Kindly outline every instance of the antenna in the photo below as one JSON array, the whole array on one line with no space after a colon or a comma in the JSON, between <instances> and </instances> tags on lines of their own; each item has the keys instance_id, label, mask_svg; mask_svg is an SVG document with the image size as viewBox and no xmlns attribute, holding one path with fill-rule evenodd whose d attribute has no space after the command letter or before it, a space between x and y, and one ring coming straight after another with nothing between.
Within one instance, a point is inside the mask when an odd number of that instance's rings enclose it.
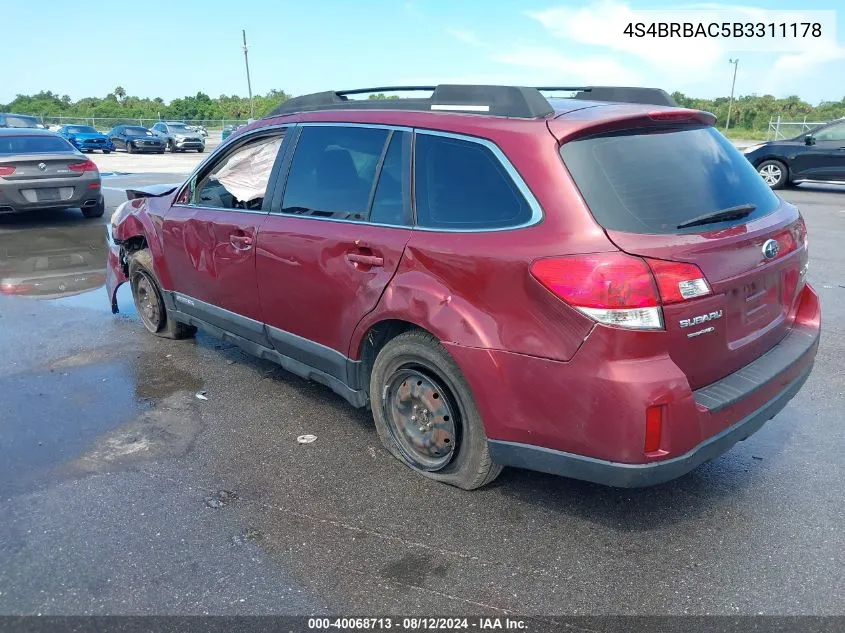
<instances>
[{"instance_id":1,"label":"antenna","mask_svg":"<svg viewBox=\"0 0 845 633\"><path fill-rule=\"evenodd\" d=\"M243 40L243 51L245 60L246 72L248 86L248 90L250 106L250 118L254 118L254 114L253 99L252 93L250 76L248 58L248 50L245 30L242 30Z\"/></svg>"}]
</instances>

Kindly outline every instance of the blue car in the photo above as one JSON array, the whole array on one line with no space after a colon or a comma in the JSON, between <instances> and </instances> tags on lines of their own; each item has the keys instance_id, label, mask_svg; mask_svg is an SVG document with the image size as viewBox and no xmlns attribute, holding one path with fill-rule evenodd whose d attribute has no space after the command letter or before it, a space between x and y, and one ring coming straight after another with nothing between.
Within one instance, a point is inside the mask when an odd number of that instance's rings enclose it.
<instances>
[{"instance_id":1,"label":"blue car","mask_svg":"<svg viewBox=\"0 0 845 633\"><path fill-rule=\"evenodd\" d=\"M99 132L92 127L81 125L66 125L58 130L58 134L66 139L78 149L84 152L95 150L100 150L104 153L107 154L115 150L115 146L108 136Z\"/></svg>"}]
</instances>

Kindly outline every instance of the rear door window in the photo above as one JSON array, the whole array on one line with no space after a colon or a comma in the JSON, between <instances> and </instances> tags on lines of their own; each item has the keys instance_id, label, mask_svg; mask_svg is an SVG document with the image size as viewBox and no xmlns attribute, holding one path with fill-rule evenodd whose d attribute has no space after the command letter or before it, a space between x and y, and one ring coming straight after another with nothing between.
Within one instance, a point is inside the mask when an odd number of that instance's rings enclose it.
<instances>
[{"instance_id":1,"label":"rear door window","mask_svg":"<svg viewBox=\"0 0 845 633\"><path fill-rule=\"evenodd\" d=\"M744 156L716 130L710 127L679 130L644 131L591 137L566 143L561 149L562 158L597 222L606 229L637 233L660 234L714 230L746 222L774 211L779 206L779 200ZM750 203L757 208L747 217L678 230L678 225L703 215Z\"/></svg>"},{"instance_id":2,"label":"rear door window","mask_svg":"<svg viewBox=\"0 0 845 633\"><path fill-rule=\"evenodd\" d=\"M421 132L416 134L415 151L415 193L417 224L422 227L449 230L476 230L508 228L524 224L532 218L531 208L502 163L487 146L475 141Z\"/></svg>"},{"instance_id":3,"label":"rear door window","mask_svg":"<svg viewBox=\"0 0 845 633\"><path fill-rule=\"evenodd\" d=\"M366 218L378 168L390 133L389 129L339 126L304 126L298 140L288 176L281 208L282 213L357 220L362 220Z\"/></svg>"}]
</instances>

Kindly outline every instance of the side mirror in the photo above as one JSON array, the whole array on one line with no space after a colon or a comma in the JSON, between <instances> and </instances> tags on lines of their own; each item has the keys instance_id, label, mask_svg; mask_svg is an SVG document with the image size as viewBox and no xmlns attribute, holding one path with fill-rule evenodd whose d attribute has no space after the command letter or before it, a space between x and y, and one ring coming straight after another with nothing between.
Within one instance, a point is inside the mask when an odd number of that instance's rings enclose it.
<instances>
[{"instance_id":1,"label":"side mirror","mask_svg":"<svg viewBox=\"0 0 845 633\"><path fill-rule=\"evenodd\" d=\"M813 135L810 134L806 135L804 140L806 145L813 145L817 142L816 141Z\"/></svg>"}]
</instances>

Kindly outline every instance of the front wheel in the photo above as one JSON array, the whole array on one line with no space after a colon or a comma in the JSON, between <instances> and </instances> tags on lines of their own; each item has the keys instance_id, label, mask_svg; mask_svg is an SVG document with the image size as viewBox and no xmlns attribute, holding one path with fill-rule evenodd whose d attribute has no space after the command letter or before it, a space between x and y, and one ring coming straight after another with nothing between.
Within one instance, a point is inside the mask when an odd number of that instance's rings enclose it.
<instances>
[{"instance_id":1,"label":"front wheel","mask_svg":"<svg viewBox=\"0 0 845 633\"><path fill-rule=\"evenodd\" d=\"M469 387L456 363L435 337L425 331L413 330L399 335L384 346L375 359L370 380L370 397L376 428L382 443L395 457L423 476L467 490L478 488L495 479L503 468L491 460L482 422Z\"/></svg>"},{"instance_id":2,"label":"front wheel","mask_svg":"<svg viewBox=\"0 0 845 633\"><path fill-rule=\"evenodd\" d=\"M169 316L164 302L159 284L153 272L152 257L149 250L145 249L129 255L129 280L135 305L142 323L149 332L161 337L175 339L181 339L193 336L197 328L176 321Z\"/></svg>"},{"instance_id":3,"label":"front wheel","mask_svg":"<svg viewBox=\"0 0 845 633\"><path fill-rule=\"evenodd\" d=\"M103 153L106 154L110 154L111 152L111 150L103 150Z\"/></svg>"},{"instance_id":4,"label":"front wheel","mask_svg":"<svg viewBox=\"0 0 845 633\"><path fill-rule=\"evenodd\" d=\"M763 179L765 183L773 189L780 189L786 186L788 182L788 169L786 165L780 161L776 160L765 160L757 166L757 170Z\"/></svg>"},{"instance_id":5,"label":"front wheel","mask_svg":"<svg viewBox=\"0 0 845 633\"><path fill-rule=\"evenodd\" d=\"M203 153L204 151L204 147L201 147L196 150L198 154L199 153Z\"/></svg>"},{"instance_id":6,"label":"front wheel","mask_svg":"<svg viewBox=\"0 0 845 633\"><path fill-rule=\"evenodd\" d=\"M131 154L135 153L135 148L132 142L127 142L126 147L126 149L127 153Z\"/></svg>"},{"instance_id":7,"label":"front wheel","mask_svg":"<svg viewBox=\"0 0 845 633\"><path fill-rule=\"evenodd\" d=\"M168 148L171 153L176 153L178 150L176 146L175 142L171 141L168 144Z\"/></svg>"}]
</instances>

